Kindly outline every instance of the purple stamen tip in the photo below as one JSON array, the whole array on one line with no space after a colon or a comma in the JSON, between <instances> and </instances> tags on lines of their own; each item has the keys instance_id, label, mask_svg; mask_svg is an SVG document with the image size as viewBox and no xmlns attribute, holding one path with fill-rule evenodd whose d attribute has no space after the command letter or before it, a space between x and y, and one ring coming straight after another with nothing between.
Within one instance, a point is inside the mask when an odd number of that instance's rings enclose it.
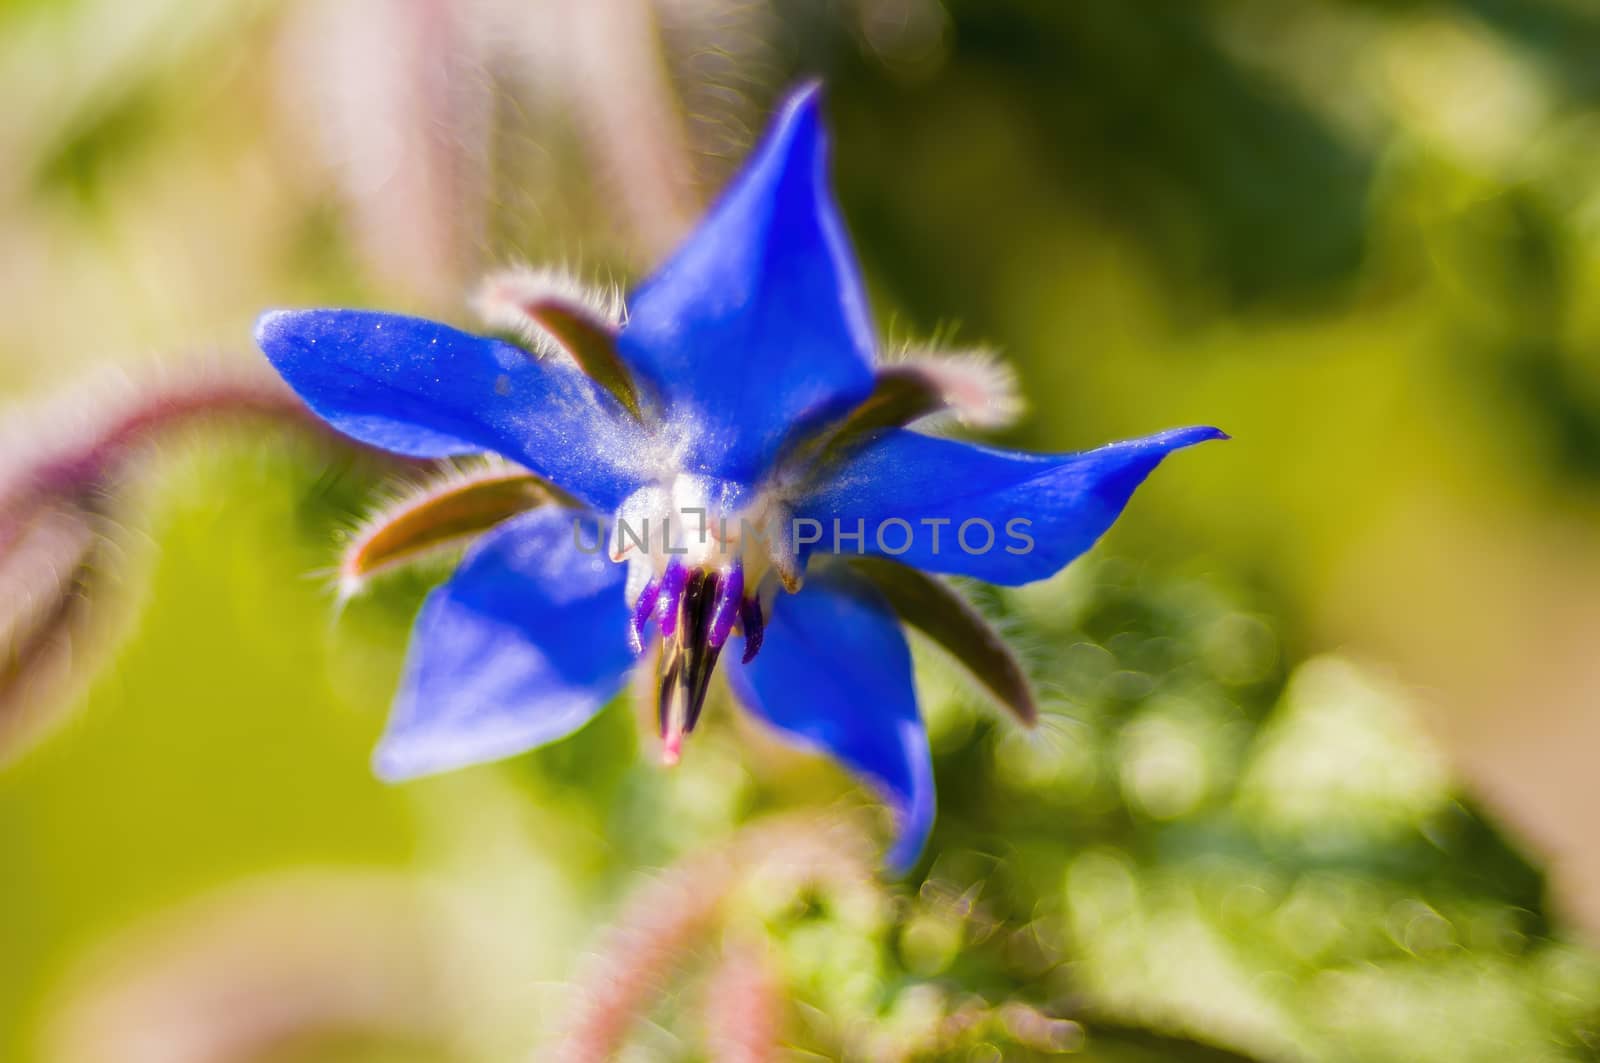
<instances>
[{"instance_id":1,"label":"purple stamen tip","mask_svg":"<svg viewBox=\"0 0 1600 1063\"><path fill-rule=\"evenodd\" d=\"M707 642L710 649L720 649L725 643L742 611L744 578L741 562L735 561L731 567L723 572L718 584L717 595L711 619Z\"/></svg>"},{"instance_id":2,"label":"purple stamen tip","mask_svg":"<svg viewBox=\"0 0 1600 1063\"><path fill-rule=\"evenodd\" d=\"M764 633L764 616L758 598L752 597L741 602L741 621L744 632L745 644L742 663L748 664L755 658L761 646Z\"/></svg>"},{"instance_id":3,"label":"purple stamen tip","mask_svg":"<svg viewBox=\"0 0 1600 1063\"><path fill-rule=\"evenodd\" d=\"M646 585L635 604L630 623L629 632L630 642L635 653L642 652L644 641L644 630L655 611L662 587L662 581L658 578L652 578Z\"/></svg>"},{"instance_id":4,"label":"purple stamen tip","mask_svg":"<svg viewBox=\"0 0 1600 1063\"><path fill-rule=\"evenodd\" d=\"M686 585L688 573L686 568L677 560L672 560L662 576L658 600L658 619L663 638L670 640L676 635L681 602Z\"/></svg>"}]
</instances>

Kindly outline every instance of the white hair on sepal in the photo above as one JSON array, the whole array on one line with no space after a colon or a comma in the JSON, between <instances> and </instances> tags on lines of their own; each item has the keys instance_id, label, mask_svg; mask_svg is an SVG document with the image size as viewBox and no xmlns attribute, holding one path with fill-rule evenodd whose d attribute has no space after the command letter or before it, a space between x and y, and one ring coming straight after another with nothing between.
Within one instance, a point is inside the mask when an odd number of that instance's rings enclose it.
<instances>
[{"instance_id":1,"label":"white hair on sepal","mask_svg":"<svg viewBox=\"0 0 1600 1063\"><path fill-rule=\"evenodd\" d=\"M341 547L338 561L332 572L339 606L366 591L375 578L406 566L456 554L465 544L488 531L488 527L464 531L459 535L429 541L381 555L373 553L376 540L392 524L452 494L480 485L523 478L529 475L521 466L494 455L483 455L447 462L425 473L397 478L380 487L361 518L340 535ZM530 494L528 509L538 504Z\"/></svg>"},{"instance_id":2,"label":"white hair on sepal","mask_svg":"<svg viewBox=\"0 0 1600 1063\"><path fill-rule=\"evenodd\" d=\"M952 420L967 428L990 430L1005 428L1015 423L1027 409L1020 392L1016 372L994 349L983 347L943 350L917 345L908 345L891 352L885 360L885 366L914 368L932 380L946 407L921 420L919 427L935 427Z\"/></svg>"},{"instance_id":3,"label":"white hair on sepal","mask_svg":"<svg viewBox=\"0 0 1600 1063\"><path fill-rule=\"evenodd\" d=\"M564 267L537 267L518 265L495 271L484 278L470 299L471 307L487 327L515 334L542 357L569 357L561 345L530 316L526 308L542 301L556 301L578 307L603 324L619 329L627 321L627 310L621 286L609 281L597 285L585 283L571 270Z\"/></svg>"}]
</instances>

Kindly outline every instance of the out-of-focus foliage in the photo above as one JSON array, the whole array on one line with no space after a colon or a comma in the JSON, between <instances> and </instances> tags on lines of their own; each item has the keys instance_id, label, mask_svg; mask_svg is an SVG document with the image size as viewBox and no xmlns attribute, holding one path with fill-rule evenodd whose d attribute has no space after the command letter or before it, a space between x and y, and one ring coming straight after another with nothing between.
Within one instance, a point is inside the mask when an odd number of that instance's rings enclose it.
<instances>
[{"instance_id":1,"label":"out-of-focus foliage","mask_svg":"<svg viewBox=\"0 0 1600 1063\"><path fill-rule=\"evenodd\" d=\"M937 651L918 646L920 687L935 745L941 811L927 861L906 883L879 883L844 851L813 876L729 854L772 812L854 821L872 803L829 766L779 746L718 701L679 768L665 772L626 698L572 739L514 762L389 789L366 767L417 602L441 569L393 576L337 614L328 577L340 537L395 468L284 424L197 428L162 438L78 504L94 519L93 624L73 630L67 658L3 705L46 721L0 768L0 1058L31 1060L501 1060L554 1050L589 979L630 971L667 989L630 988L629 1059L695 1059L763 1016L771 985L784 1043L823 1058L1413 1060L1590 1059L1600 1048L1600 963L1575 928L1600 924L1600 849L1591 838L1594 646L1600 637L1600 315L1598 12L1558 0L1158 2L615 0L604 2L1 2L0 383L21 407L56 392L65 411L6 429L12 462L95 420L104 398L87 371L184 375L189 351L249 369L248 324L264 305L357 303L454 317L476 271L519 257L637 278L736 163L774 94L800 72L825 74L840 193L888 336L996 342L1016 364L1032 413L1008 442L1064 450L1182 423L1219 423L1235 442L1168 463L1105 545L1054 581L977 598L1019 644L1041 692L1042 722L1027 732L990 708ZM719 905L641 940L629 902L659 880Z\"/></svg>"}]
</instances>

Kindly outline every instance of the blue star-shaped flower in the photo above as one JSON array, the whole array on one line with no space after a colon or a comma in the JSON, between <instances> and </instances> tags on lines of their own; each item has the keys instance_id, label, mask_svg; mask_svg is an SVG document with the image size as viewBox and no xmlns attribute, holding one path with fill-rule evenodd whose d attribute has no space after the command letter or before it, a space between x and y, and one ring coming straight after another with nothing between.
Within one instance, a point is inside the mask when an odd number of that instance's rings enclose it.
<instances>
[{"instance_id":1,"label":"blue star-shaped flower","mask_svg":"<svg viewBox=\"0 0 1600 1063\"><path fill-rule=\"evenodd\" d=\"M888 862L905 869L921 853L934 817L934 786L901 617L922 626L969 664L1021 715L1032 713L1024 682L998 639L940 583L914 572L958 574L1010 586L1048 577L1088 548L1117 518L1137 486L1170 451L1223 435L1213 427L1182 428L1077 454L1045 455L996 450L916 432L907 424L963 401L935 371L879 360L860 279L829 187L816 88L792 96L765 141L698 231L629 301L627 322L613 328L556 299L523 308L565 351L537 356L519 346L409 317L347 309L267 313L256 332L262 351L311 408L346 435L390 451L425 459L491 451L558 488L563 504L540 506L493 524L418 615L402 687L375 762L384 778L401 779L521 752L574 732L616 693L658 629L661 727L669 760L694 725L725 642L742 640L725 667L740 702L784 735L830 754L872 783L896 811L900 828ZM595 548L600 523L610 529L606 549Z\"/></svg>"}]
</instances>

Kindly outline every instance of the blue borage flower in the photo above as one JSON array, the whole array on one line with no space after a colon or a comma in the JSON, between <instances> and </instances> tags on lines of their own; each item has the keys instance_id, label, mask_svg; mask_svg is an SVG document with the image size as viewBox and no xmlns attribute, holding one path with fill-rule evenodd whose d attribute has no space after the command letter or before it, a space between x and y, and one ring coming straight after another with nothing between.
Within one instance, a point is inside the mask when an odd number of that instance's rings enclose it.
<instances>
[{"instance_id":1,"label":"blue borage flower","mask_svg":"<svg viewBox=\"0 0 1600 1063\"><path fill-rule=\"evenodd\" d=\"M257 325L259 347L314 411L352 438L404 455L429 459L488 452L514 463L453 483L405 508L364 544L356 569L482 530L451 579L429 596L416 622L407 667L375 767L385 779L403 779L517 753L567 735L593 717L657 641L660 727L669 761L695 725L724 646L738 640L724 667L740 703L783 735L832 755L874 785L898 815L890 866L907 869L922 851L935 813L931 761L899 618L927 630L1024 720L1034 713L1026 682L1001 640L933 572L1015 586L1049 576L1087 549L1117 518L1137 486L1170 451L1224 435L1211 427L1182 428L1077 454L1045 455L997 450L916 432L908 424L964 404L962 378L928 364L879 362L863 289L828 182L817 87L792 95L753 158L688 242L627 301L626 322L563 291L504 283L490 299L499 324L524 322L538 349L393 314L334 309L270 312ZM975 533L958 545L953 532L973 520L992 529L1026 527L1024 534L989 543ZM605 552L587 545L582 518L611 528Z\"/></svg>"}]
</instances>

